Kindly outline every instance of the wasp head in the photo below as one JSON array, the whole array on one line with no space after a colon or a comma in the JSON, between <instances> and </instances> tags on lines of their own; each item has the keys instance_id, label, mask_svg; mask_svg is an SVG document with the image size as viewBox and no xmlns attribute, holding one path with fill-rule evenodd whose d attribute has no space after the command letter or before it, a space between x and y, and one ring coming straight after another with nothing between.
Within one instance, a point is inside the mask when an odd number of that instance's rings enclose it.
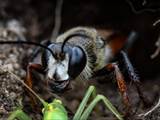
<instances>
[{"instance_id":1,"label":"wasp head","mask_svg":"<svg viewBox=\"0 0 160 120\"><path fill-rule=\"evenodd\" d=\"M69 83L69 81L78 77L85 67L87 59L86 60L86 55L84 51L81 47L69 43L63 42L65 43L53 43L48 46L52 51L53 55L47 50L45 52L42 58L43 58L43 62L47 67L46 68L47 77L50 83L51 88L56 91L60 91L66 88Z\"/></svg>"}]
</instances>

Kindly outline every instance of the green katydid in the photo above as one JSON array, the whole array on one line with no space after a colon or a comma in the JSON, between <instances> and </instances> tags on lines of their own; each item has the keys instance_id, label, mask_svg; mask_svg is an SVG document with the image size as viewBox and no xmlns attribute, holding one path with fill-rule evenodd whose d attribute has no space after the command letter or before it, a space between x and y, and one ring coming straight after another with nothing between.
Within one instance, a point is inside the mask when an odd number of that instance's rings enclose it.
<instances>
[{"instance_id":1,"label":"green katydid","mask_svg":"<svg viewBox=\"0 0 160 120\"><path fill-rule=\"evenodd\" d=\"M122 116L119 113L116 109L106 97L102 95L96 94L96 90L94 86L90 86L87 91L81 103L78 108L78 109L73 118L73 120L87 120L94 107L95 107L98 102L102 100L107 108L118 118L116 119L123 120ZM68 120L69 118L67 114L67 112L65 108L62 103L62 101L58 99L54 99L51 103L48 103L41 98L31 89L18 77L14 74L12 72L8 71L11 74L15 77L15 79L19 81L28 89L40 100L43 105L44 108L42 110L43 116L43 120ZM9 120L13 120L17 118L19 120L31 120L31 118L25 113L20 109L21 110L17 110L13 112L12 112L8 119ZM88 106L86 109L86 106L88 101L91 96L94 98Z\"/></svg>"}]
</instances>

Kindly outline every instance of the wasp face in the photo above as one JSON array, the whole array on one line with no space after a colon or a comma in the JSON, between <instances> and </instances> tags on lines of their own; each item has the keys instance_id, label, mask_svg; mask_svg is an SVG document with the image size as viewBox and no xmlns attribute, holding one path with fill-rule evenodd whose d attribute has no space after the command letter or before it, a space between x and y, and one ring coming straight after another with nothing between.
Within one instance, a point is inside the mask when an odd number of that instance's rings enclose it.
<instances>
[{"instance_id":1,"label":"wasp face","mask_svg":"<svg viewBox=\"0 0 160 120\"><path fill-rule=\"evenodd\" d=\"M56 81L64 81L69 79L68 68L69 60L69 56L68 54L64 54L63 59L57 59L52 56L49 56L48 63L48 68L47 75L49 79L54 79Z\"/></svg>"},{"instance_id":2,"label":"wasp face","mask_svg":"<svg viewBox=\"0 0 160 120\"><path fill-rule=\"evenodd\" d=\"M66 44L62 53L61 48L62 44L60 43L54 43L48 46L50 47L48 48L52 49L54 56L52 56L50 52L46 51L45 52L44 54L46 59L43 59L43 63L46 64L47 68L46 66L47 77L51 83L50 86L51 84L52 89L56 89L56 91L59 90L63 89L68 85L69 81L77 77L83 70L86 64L86 57L85 53L80 47L71 45L72 44Z\"/></svg>"}]
</instances>

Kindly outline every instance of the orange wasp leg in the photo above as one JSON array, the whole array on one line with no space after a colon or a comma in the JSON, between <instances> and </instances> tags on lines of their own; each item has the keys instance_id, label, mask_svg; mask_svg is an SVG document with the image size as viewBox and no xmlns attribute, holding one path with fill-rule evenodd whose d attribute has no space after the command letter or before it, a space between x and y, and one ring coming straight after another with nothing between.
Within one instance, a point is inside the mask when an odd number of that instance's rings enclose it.
<instances>
[{"instance_id":1,"label":"orange wasp leg","mask_svg":"<svg viewBox=\"0 0 160 120\"><path fill-rule=\"evenodd\" d=\"M127 92L127 88L126 83L122 74L120 70L119 69L118 65L115 63L111 63L106 66L107 70L112 71L116 72L115 73L117 83L118 87L119 90L122 96L124 104L127 109L127 111L132 109L131 108L131 107L129 99Z\"/></svg>"},{"instance_id":2,"label":"orange wasp leg","mask_svg":"<svg viewBox=\"0 0 160 120\"><path fill-rule=\"evenodd\" d=\"M32 74L32 70L34 70L41 73L44 71L43 67L39 64L30 63L27 67L26 80L24 81L32 90L33 88L33 83ZM36 101L36 97L35 99L34 95L31 95L33 94L27 91L29 90L26 90L29 95L30 99L31 99L32 107L35 106L37 102Z\"/></svg>"}]
</instances>

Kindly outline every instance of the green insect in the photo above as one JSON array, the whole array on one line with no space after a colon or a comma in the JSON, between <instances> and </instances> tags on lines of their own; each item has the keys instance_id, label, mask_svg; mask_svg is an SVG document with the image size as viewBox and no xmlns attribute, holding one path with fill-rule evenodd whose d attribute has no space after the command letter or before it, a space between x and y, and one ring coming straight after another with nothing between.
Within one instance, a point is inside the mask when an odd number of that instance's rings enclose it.
<instances>
[{"instance_id":1,"label":"green insect","mask_svg":"<svg viewBox=\"0 0 160 120\"><path fill-rule=\"evenodd\" d=\"M94 86L90 86L85 94L85 95L75 114L73 118L73 120L87 120L89 116L93 110L93 109L97 104L99 101L103 101L105 106L118 118L116 119L123 120L123 118L120 114L107 98L105 96L98 94L96 94L96 90ZM61 100L59 99L55 99L50 103L48 103L41 98L31 89L21 80L14 74L11 72L8 73L12 74L15 78L15 79L19 81L28 89L40 100L43 105L42 113L43 115L43 120L69 120L69 118L67 112L67 111L63 105ZM23 109L19 109L13 112L12 112L8 119L8 120L12 120L16 119L21 120L32 120L26 113L21 110ZM91 96L94 98L89 105L88 102L89 100ZM87 103L88 105L87 107Z\"/></svg>"}]
</instances>

